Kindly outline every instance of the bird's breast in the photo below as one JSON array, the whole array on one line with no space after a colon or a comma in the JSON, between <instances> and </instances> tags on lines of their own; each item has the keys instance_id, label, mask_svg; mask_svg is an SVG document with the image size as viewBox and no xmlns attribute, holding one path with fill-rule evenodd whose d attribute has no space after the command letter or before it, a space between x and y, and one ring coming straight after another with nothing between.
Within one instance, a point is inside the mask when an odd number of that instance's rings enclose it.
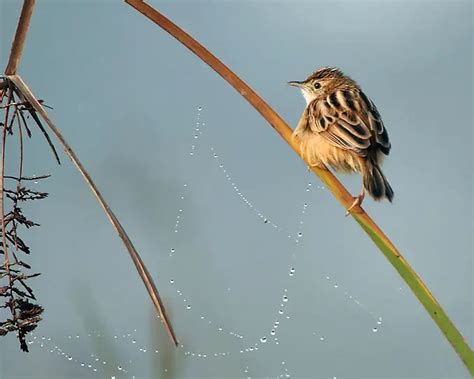
<instances>
[{"instance_id":1,"label":"bird's breast","mask_svg":"<svg viewBox=\"0 0 474 379\"><path fill-rule=\"evenodd\" d=\"M316 165L321 162L327 166L331 166L334 170L342 172L360 172L360 159L353 153L351 151L342 149L332 144L322 135L306 129L306 130L295 131L295 135L299 139L302 156L307 160L310 165Z\"/></svg>"}]
</instances>

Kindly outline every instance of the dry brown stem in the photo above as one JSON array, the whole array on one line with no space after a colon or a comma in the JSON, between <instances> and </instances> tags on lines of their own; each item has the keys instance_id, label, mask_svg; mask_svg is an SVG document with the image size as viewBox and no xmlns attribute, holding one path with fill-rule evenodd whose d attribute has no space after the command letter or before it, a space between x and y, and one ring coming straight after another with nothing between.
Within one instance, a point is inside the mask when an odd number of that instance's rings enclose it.
<instances>
[{"instance_id":1,"label":"dry brown stem","mask_svg":"<svg viewBox=\"0 0 474 379\"><path fill-rule=\"evenodd\" d=\"M24 0L23 8L22 9L14 38L8 63L4 73L7 75L12 75L16 74L21 58L24 48L25 42L29 27L35 3L35 0Z\"/></svg>"},{"instance_id":2,"label":"dry brown stem","mask_svg":"<svg viewBox=\"0 0 474 379\"><path fill-rule=\"evenodd\" d=\"M177 339L166 312L160 296L152 278L138 253L127 234L111 209L106 202L102 195L76 155L59 130L52 121L42 105L33 94L21 77L17 75L7 76L14 84L21 97L25 99L44 120L63 148L66 154L71 160L83 177L92 191L126 247L129 254L145 286L160 317L163 322L168 333L175 345L179 345Z\"/></svg>"}]
</instances>

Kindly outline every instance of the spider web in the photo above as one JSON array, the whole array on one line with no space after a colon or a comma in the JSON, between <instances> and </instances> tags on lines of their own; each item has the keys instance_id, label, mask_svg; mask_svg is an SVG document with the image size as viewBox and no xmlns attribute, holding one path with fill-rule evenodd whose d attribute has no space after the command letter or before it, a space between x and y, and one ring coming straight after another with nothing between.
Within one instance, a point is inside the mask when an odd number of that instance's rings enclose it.
<instances>
[{"instance_id":1,"label":"spider web","mask_svg":"<svg viewBox=\"0 0 474 379\"><path fill-rule=\"evenodd\" d=\"M180 192L177 194L175 218L171 220L170 243L168 258L175 267L175 275L169 276L168 281L175 294L171 301L175 304L179 304L176 312L186 313L186 321L198 328L206 328L206 332L227 339L227 349L198 348L189 345L183 340L177 351L178 356L212 365L213 360L236 359L241 362L241 377L251 378L255 375L253 366L260 353L271 346L276 349L289 342L279 335L283 327L290 331L294 320L298 320L298 310L290 307L291 299L295 290L291 284L298 275L300 265L298 254L305 237L304 228L308 214L313 211L310 202L310 193L327 191L324 187L313 182L308 172L308 180L301 190L298 222L290 227L286 227L268 211L260 208L240 187L226 164L225 155L213 141L211 134L207 132L203 108L197 107L195 123L192 128L192 140L188 152L188 165L199 172L201 163L209 165L219 172L221 182L224 182L227 189L258 225L271 229L273 237L289 246L285 260L286 274L281 279L275 293L269 295L274 301L274 312L264 316L267 321L260 334L252 335L231 326L226 321L213 318L177 274L181 272L179 258L186 253L185 248L178 247L186 235L183 226L187 220L187 209L189 196L199 186L200 182L183 179ZM123 377L132 378L144 377L141 368L144 359L161 359L165 353L161 343L150 347L140 340L141 331L138 327L128 331L111 335L99 330L93 330L85 334L71 334L67 336L67 345L63 346L49 336L32 334L28 342L31 350L47 353L52 357L70 362L80 369L83 377ZM314 273L318 279L331 289L333 296L342 297L349 307L356 307L373 326L367 333L376 333L382 328L382 317L367 306L340 281L329 273ZM118 345L127 345L130 352L129 359L125 360L110 355L92 354L84 355L83 351L76 351L79 346L99 343L111 346ZM272 365L272 376L283 378L293 376L293 370L284 359L275 358L277 363ZM331 332L315 328L308 331L313 337L316 343L322 343L331 338ZM155 369L154 375L161 377L171 376L170 367L164 364ZM232 296L232 289L228 287L228 296ZM197 162L198 156L204 159Z\"/></svg>"}]
</instances>

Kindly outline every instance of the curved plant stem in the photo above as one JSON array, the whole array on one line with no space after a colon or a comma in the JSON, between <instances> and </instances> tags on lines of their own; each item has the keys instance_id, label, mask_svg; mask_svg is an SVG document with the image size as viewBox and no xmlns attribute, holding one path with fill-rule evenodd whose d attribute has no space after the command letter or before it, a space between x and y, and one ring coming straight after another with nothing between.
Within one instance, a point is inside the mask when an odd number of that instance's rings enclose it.
<instances>
[{"instance_id":1,"label":"curved plant stem","mask_svg":"<svg viewBox=\"0 0 474 379\"><path fill-rule=\"evenodd\" d=\"M179 345L177 339L165 311L163 303L151 276L127 234L99 191L89 175L59 130L54 124L43 107L33 94L21 77L17 75L6 76L14 84L16 89L19 93L19 96L24 98L44 120L63 147L65 152L74 164L85 180L97 199L112 224L125 245L134 264L139 274L168 333L175 345Z\"/></svg>"},{"instance_id":2,"label":"curved plant stem","mask_svg":"<svg viewBox=\"0 0 474 379\"><path fill-rule=\"evenodd\" d=\"M474 378L474 354L468 344L424 283L388 238L377 225L361 207L355 207L351 214L397 271L421 303L450 343L463 362L470 373ZM302 155L298 144L292 137L292 130L276 112L244 82L207 49L179 27L145 2L138 0L124 0L126 2L170 34L205 62L233 87L262 115L299 156ZM324 182L326 186L346 210L351 206L353 199L351 195L329 170L324 167L311 167L312 171Z\"/></svg>"}]
</instances>

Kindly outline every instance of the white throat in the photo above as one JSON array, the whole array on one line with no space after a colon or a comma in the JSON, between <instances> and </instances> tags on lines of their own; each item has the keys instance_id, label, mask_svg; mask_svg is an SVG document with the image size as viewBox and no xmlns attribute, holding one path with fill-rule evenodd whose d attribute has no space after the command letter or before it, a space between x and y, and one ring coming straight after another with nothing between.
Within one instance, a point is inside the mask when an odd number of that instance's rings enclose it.
<instances>
[{"instance_id":1,"label":"white throat","mask_svg":"<svg viewBox=\"0 0 474 379\"><path fill-rule=\"evenodd\" d=\"M307 105L313 101L316 97L314 93L311 92L306 90L307 89L302 88L301 91L306 101Z\"/></svg>"}]
</instances>

